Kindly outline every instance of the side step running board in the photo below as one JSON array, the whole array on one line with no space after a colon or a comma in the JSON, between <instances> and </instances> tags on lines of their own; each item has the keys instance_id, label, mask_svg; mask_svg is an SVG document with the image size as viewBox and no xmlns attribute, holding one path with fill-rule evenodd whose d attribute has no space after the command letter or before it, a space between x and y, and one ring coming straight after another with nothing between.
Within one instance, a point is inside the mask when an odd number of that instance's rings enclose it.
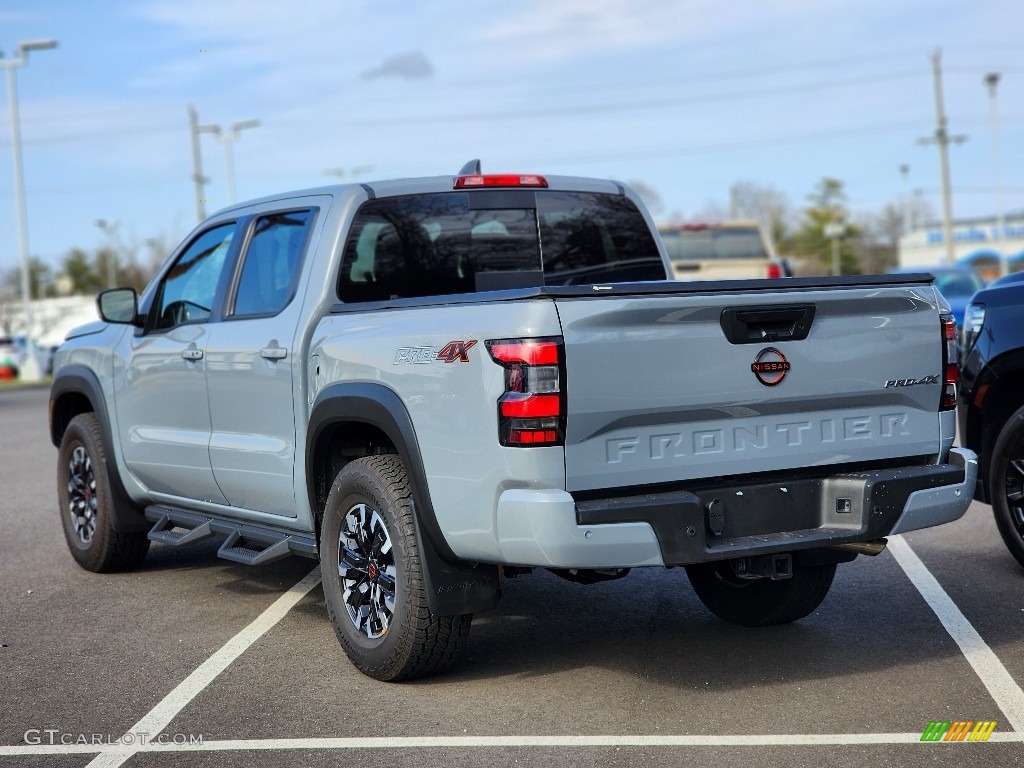
<instances>
[{"instance_id":1,"label":"side step running board","mask_svg":"<svg viewBox=\"0 0 1024 768\"><path fill-rule=\"evenodd\" d=\"M218 550L218 556L236 562L249 565L260 565L270 563L291 555L296 555L318 560L319 554L315 539L311 536L230 521L203 514L160 505L152 505L145 509L145 517L155 523L148 535L148 539L174 546L179 546L204 539L215 534L226 535L226 539Z\"/></svg>"},{"instance_id":2,"label":"side step running board","mask_svg":"<svg viewBox=\"0 0 1024 768\"><path fill-rule=\"evenodd\" d=\"M174 546L178 546L197 541L213 535L211 518L181 511L150 507L146 511L146 519L153 519L148 512L152 509L161 513L147 537L151 540Z\"/></svg>"},{"instance_id":3,"label":"side step running board","mask_svg":"<svg viewBox=\"0 0 1024 768\"><path fill-rule=\"evenodd\" d=\"M264 538L255 536L251 530L244 535L240 528L231 532L218 551L219 557L244 564L255 565L270 563L290 555L289 541L291 537L273 533Z\"/></svg>"}]
</instances>

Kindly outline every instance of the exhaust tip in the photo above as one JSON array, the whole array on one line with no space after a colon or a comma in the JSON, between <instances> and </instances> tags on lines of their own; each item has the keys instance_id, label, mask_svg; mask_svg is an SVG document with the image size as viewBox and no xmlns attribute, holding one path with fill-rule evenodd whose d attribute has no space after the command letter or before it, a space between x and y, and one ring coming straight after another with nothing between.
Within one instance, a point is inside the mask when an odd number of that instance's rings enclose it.
<instances>
[{"instance_id":1,"label":"exhaust tip","mask_svg":"<svg viewBox=\"0 0 1024 768\"><path fill-rule=\"evenodd\" d=\"M887 539L882 538L864 542L857 542L835 545L833 548L838 550L849 551L871 556L876 556L882 553L887 547Z\"/></svg>"}]
</instances>

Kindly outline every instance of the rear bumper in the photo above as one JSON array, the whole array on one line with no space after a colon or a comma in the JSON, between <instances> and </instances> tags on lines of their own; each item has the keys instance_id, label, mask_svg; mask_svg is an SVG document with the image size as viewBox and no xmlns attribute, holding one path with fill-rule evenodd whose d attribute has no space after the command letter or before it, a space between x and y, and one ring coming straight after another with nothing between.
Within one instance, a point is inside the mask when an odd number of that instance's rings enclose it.
<instances>
[{"instance_id":1,"label":"rear bumper","mask_svg":"<svg viewBox=\"0 0 1024 768\"><path fill-rule=\"evenodd\" d=\"M568 568L598 568L679 565L861 542L950 522L963 516L971 502L977 475L977 458L970 450L953 448L947 464L910 467L804 478L791 482L722 485L717 487L576 502L568 492L551 490L508 490L500 495L497 511L497 532L501 561L507 564Z\"/></svg>"}]
</instances>

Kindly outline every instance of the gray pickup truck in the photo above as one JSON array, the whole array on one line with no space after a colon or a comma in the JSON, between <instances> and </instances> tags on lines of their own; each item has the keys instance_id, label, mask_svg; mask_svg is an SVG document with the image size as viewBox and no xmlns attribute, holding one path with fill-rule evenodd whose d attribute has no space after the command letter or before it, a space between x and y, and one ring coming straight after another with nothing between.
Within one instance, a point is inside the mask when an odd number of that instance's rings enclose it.
<instances>
[{"instance_id":1,"label":"gray pickup truck","mask_svg":"<svg viewBox=\"0 0 1024 768\"><path fill-rule=\"evenodd\" d=\"M268 197L222 210L200 225L172 255L142 295L120 288L99 295L101 321L72 331L57 353L49 410L63 527L71 553L86 570L111 571L139 566L153 541L174 547L219 534L221 557L256 565L294 554L320 560L328 611L341 644L359 670L382 681L428 675L448 665L467 638L472 614L496 605L502 578L540 567L584 584L625 576L630 568L683 566L701 602L723 620L751 626L792 622L817 609L831 585L837 564L884 549L884 536L957 520L969 506L976 477L975 454L954 447L957 362L954 322L927 275L684 283L671 280L667 256L637 195L621 183L581 178L481 174L477 165L452 176L335 186Z\"/></svg>"}]
</instances>

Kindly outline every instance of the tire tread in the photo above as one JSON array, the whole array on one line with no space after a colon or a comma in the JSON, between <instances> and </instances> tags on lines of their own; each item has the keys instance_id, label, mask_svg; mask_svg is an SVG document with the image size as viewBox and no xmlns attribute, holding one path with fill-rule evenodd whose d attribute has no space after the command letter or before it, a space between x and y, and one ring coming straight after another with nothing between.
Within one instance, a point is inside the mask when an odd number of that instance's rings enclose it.
<instances>
[{"instance_id":1,"label":"tire tread","mask_svg":"<svg viewBox=\"0 0 1024 768\"><path fill-rule=\"evenodd\" d=\"M1021 566L1024 566L1024 531L1018 530L1012 519L1012 513L1006 495L1006 462L1013 457L1005 455L1016 446L1024 445L1024 406L1013 413L1000 430L994 444L989 465L989 498L998 530L1008 550Z\"/></svg>"},{"instance_id":2,"label":"tire tread","mask_svg":"<svg viewBox=\"0 0 1024 768\"><path fill-rule=\"evenodd\" d=\"M397 455L386 454L365 457L351 462L340 472L332 488L331 496L340 495L343 485L361 482L365 485L380 484L384 499L392 505L397 529L390 532L393 548L398 537L404 541L408 579L404 618L401 626L392 630L409 634L388 657L375 663L348 638L350 620L342 605L336 611L329 596L327 601L330 616L338 638L355 665L367 675L382 681L400 681L429 676L447 668L465 647L471 626L472 615L436 616L428 609L421 561L416 542L412 492L404 466ZM331 513L332 499L328 498L328 512ZM324 562L325 575L330 566Z\"/></svg>"},{"instance_id":3,"label":"tire tread","mask_svg":"<svg viewBox=\"0 0 1024 768\"><path fill-rule=\"evenodd\" d=\"M146 533L118 532L112 526L110 505L116 503L110 481L106 447L98 420L94 412L84 412L74 417L69 423L64 433L58 458L58 495L65 534L69 538L69 549L78 563L87 570L99 573L121 572L137 568L144 560L151 545ZM92 540L92 545L84 549L78 548L70 539L73 534L68 528L65 494L67 457L65 449L70 443L76 440L81 443L89 455L97 485L98 506L97 527Z\"/></svg>"}]
</instances>

